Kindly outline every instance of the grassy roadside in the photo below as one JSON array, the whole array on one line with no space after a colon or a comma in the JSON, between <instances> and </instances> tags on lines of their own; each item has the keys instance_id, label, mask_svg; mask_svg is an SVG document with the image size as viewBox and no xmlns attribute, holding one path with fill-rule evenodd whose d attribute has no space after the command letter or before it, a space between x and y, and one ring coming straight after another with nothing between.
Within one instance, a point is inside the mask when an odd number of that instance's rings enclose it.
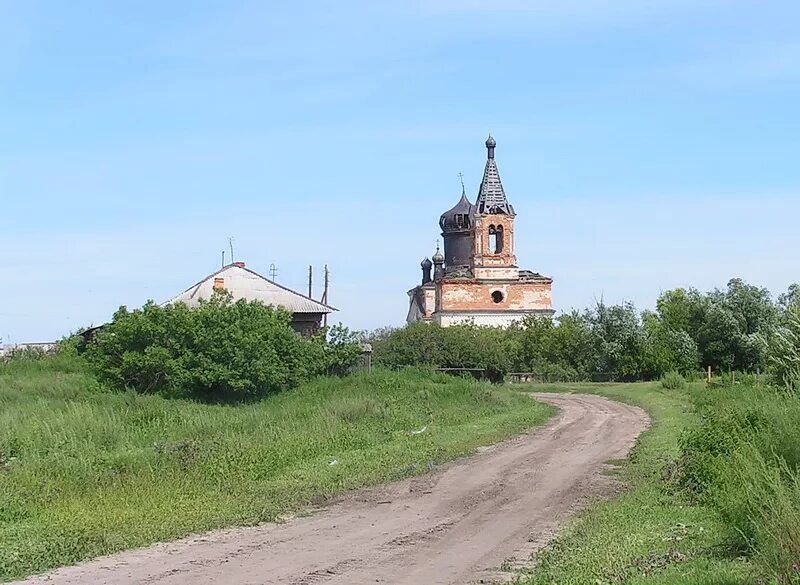
<instances>
[{"instance_id":1,"label":"grassy roadside","mask_svg":"<svg viewBox=\"0 0 800 585\"><path fill-rule=\"evenodd\" d=\"M544 422L554 410L508 389L420 371L394 372L383 371L341 379L321 379L256 403L235 406L213 405L148 396L106 392L75 363L58 359L0 364L0 580L9 580L79 560L223 526L255 524L273 519L335 493L424 471L427 463L451 459Z\"/></svg>"},{"instance_id":2,"label":"grassy roadside","mask_svg":"<svg viewBox=\"0 0 800 585\"><path fill-rule=\"evenodd\" d=\"M657 383L635 384L581 384L536 386L534 391L592 393L639 406L649 412L653 422L651 428L642 435L621 472L630 488L613 500L596 504L577 517L559 539L539 555L539 564L532 574L520 579L526 585L597 585L626 584L742 585L753 581L748 563L737 559L724 545L727 535L715 513L707 507L689 505L666 489L663 477L665 467L678 453L678 438L681 431L694 415L687 392L665 390Z\"/></svg>"}]
</instances>

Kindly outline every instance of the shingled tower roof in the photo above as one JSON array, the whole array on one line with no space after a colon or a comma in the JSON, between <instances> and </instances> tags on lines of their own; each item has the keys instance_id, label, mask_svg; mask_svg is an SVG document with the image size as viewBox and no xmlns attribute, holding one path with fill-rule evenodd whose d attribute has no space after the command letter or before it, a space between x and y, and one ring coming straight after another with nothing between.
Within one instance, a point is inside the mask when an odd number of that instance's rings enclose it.
<instances>
[{"instance_id":1,"label":"shingled tower roof","mask_svg":"<svg viewBox=\"0 0 800 585\"><path fill-rule=\"evenodd\" d=\"M478 213L482 214L487 213L493 214L498 213L502 213L510 215L515 215L513 208L508 202L502 185L494 156L496 141L490 134L486 141L487 153L487 160L482 181L480 185L478 196L476 204Z\"/></svg>"}]
</instances>

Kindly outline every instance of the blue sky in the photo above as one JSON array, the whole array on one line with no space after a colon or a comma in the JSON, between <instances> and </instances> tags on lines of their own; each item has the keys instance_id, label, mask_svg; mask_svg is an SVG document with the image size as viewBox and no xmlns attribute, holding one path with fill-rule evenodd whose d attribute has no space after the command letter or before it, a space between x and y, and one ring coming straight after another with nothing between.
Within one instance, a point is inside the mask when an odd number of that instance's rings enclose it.
<instances>
[{"instance_id":1,"label":"blue sky","mask_svg":"<svg viewBox=\"0 0 800 585\"><path fill-rule=\"evenodd\" d=\"M0 0L0 275L0 339L15 342L53 339L89 323L103 323L119 305L138 306L148 299L165 300L216 269L232 235L238 258L265 275L275 262L280 283L303 290L308 265L332 270L331 303L342 311L335 318L356 329L403 323L407 306L406 291L420 279L419 261L435 249L438 216L458 200L460 171L473 198L484 166L486 133L496 136L498 164L509 199L517 208L517 254L520 266L553 276L555 308L584 307L600 297L650 307L661 290L690 285L707 290L737 276L779 292L800 278L800 167L798 143L800 132L800 4L794 2L579 0L422 0L403 2L119 2Z\"/></svg>"}]
</instances>

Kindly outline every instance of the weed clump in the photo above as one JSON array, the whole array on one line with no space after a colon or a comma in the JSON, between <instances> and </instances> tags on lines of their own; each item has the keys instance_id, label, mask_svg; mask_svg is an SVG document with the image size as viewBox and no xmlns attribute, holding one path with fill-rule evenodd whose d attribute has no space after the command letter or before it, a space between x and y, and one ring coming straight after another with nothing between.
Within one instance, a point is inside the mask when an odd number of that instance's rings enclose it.
<instances>
[{"instance_id":1,"label":"weed clump","mask_svg":"<svg viewBox=\"0 0 800 585\"><path fill-rule=\"evenodd\" d=\"M678 371L670 371L663 375L660 381L662 388L669 390L683 390L686 386L686 380Z\"/></svg>"}]
</instances>

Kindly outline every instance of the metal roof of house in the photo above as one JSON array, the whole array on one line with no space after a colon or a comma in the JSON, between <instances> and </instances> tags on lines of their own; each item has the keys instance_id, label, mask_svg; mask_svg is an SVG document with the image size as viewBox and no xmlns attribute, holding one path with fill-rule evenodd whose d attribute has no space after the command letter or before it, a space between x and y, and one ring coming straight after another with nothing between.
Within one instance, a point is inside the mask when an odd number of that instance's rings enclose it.
<instances>
[{"instance_id":1,"label":"metal roof of house","mask_svg":"<svg viewBox=\"0 0 800 585\"><path fill-rule=\"evenodd\" d=\"M280 306L294 313L321 313L326 314L338 310L323 303L319 302L276 283L257 273L245 267L244 263L238 262L226 266L195 284L182 293L163 303L164 305L181 302L192 308L198 306L200 298L206 300L212 296L215 289L215 284L223 287L233 295L233 301L244 299L250 301L256 300L268 305Z\"/></svg>"}]
</instances>

